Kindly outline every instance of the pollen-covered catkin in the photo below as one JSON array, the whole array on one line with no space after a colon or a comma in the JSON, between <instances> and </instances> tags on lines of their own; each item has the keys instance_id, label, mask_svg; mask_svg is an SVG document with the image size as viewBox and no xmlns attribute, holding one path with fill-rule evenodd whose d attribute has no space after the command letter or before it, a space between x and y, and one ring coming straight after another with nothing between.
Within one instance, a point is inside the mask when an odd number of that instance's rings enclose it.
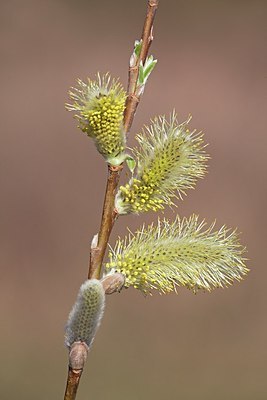
<instances>
[{"instance_id":1,"label":"pollen-covered catkin","mask_svg":"<svg viewBox=\"0 0 267 400\"><path fill-rule=\"evenodd\" d=\"M75 118L78 120L80 129L93 139L99 152L103 155L107 162L116 164L117 158L124 152L125 144L125 135L123 129L123 115L125 106L126 94L119 82L115 80L111 80L109 75L107 74L102 77L98 74L98 79L95 81L88 80L86 83L79 79L77 88L71 88L69 94L72 104L66 104L67 110L76 112ZM118 163L122 162L120 156Z\"/></svg>"},{"instance_id":2,"label":"pollen-covered catkin","mask_svg":"<svg viewBox=\"0 0 267 400\"><path fill-rule=\"evenodd\" d=\"M189 219L185 218L181 219L177 217L171 224L168 220L159 221L156 226L151 225L146 228L144 227L134 235L130 233L129 237L117 242L114 250L110 250L110 261L106 266L106 270L112 269L123 274L125 278L125 287L132 286L146 293L154 289L164 293L176 290L176 286L184 286L195 291L201 289L209 291L213 288L231 285L236 280L241 280L248 270L245 266L243 255L245 249L240 244L236 232L223 227L217 231L213 231L214 224L207 228L203 229L206 225L204 221L199 222L197 216L193 215Z\"/></svg>"},{"instance_id":3,"label":"pollen-covered catkin","mask_svg":"<svg viewBox=\"0 0 267 400\"><path fill-rule=\"evenodd\" d=\"M75 303L69 315L65 331L65 344L68 348L75 342L84 342L90 348L103 315L105 302L105 295L103 287L99 280L93 279L85 281L81 286Z\"/></svg>"},{"instance_id":4,"label":"pollen-covered catkin","mask_svg":"<svg viewBox=\"0 0 267 400\"><path fill-rule=\"evenodd\" d=\"M151 210L156 211L163 209L167 205L173 205L172 198L177 197L182 197L186 189L193 188L198 178L202 178L206 170L206 162L208 157L204 150L203 135L189 130L188 125L190 119L184 123L178 124L175 113L173 113L169 122L163 117L156 118L153 122L151 126L146 128L137 138L140 148L133 150L137 160L137 172L126 186L121 186L116 198L115 206L119 214L138 213Z\"/></svg>"}]
</instances>

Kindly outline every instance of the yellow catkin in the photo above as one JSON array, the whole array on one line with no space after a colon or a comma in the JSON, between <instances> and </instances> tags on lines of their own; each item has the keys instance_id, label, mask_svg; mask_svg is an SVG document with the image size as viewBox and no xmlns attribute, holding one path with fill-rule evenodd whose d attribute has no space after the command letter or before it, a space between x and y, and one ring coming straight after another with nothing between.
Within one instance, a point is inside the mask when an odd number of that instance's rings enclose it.
<instances>
[{"instance_id":1,"label":"yellow catkin","mask_svg":"<svg viewBox=\"0 0 267 400\"><path fill-rule=\"evenodd\" d=\"M248 271L244 263L243 253L245 249L239 244L238 237L235 231L231 232L224 227L217 231L213 231L213 225L204 229L205 221L199 222L197 216L193 215L189 219L177 217L173 224L167 221L159 222L157 226L151 225L138 231L135 235L131 234L128 239L118 241L114 250L111 250L109 255L110 261L106 265L106 270L112 269L123 274L125 278L125 286L132 286L146 293L154 289L162 293L166 293L176 290L176 286L185 286L195 291L201 289L209 291L213 288L227 286L235 280L239 281Z\"/></svg>"},{"instance_id":2,"label":"yellow catkin","mask_svg":"<svg viewBox=\"0 0 267 400\"><path fill-rule=\"evenodd\" d=\"M163 210L166 205L173 205L172 198L181 198L186 189L193 188L198 178L203 178L206 168L207 155L204 151L204 145L201 133L191 132L187 127L188 121L182 124L178 124L175 114L171 117L170 122L166 121L165 117L160 117L154 120L151 126L146 128L143 133L137 136L141 148L134 150L137 160L137 172L127 185L121 186L116 198L116 208L119 214L136 213Z\"/></svg>"},{"instance_id":3,"label":"yellow catkin","mask_svg":"<svg viewBox=\"0 0 267 400\"><path fill-rule=\"evenodd\" d=\"M123 116L125 105L126 94L121 85L115 80L111 81L109 75L102 77L98 76L98 81L93 81L89 80L85 83L78 79L78 88L73 88L70 92L70 97L73 103L66 106L68 110L77 112L75 116L78 120L80 129L93 139L99 152L105 157L108 162L112 159L119 156L124 151L125 145L125 135L123 131Z\"/></svg>"}]
</instances>

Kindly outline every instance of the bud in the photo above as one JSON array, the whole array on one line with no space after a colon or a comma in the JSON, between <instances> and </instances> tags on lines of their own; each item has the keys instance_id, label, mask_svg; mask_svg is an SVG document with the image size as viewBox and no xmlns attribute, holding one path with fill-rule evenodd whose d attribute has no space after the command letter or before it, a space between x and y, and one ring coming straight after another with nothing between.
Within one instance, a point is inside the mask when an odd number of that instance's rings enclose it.
<instances>
[{"instance_id":1,"label":"bud","mask_svg":"<svg viewBox=\"0 0 267 400\"><path fill-rule=\"evenodd\" d=\"M248 271L244 264L243 254L245 250L238 242L238 236L235 231L231 232L225 227L213 232L214 224L204 230L205 222L198 222L198 217L194 215L187 219L177 217L172 224L166 220L158 221L158 226L149 225L147 229L143 228L134 235L130 234L129 238L117 242L115 248L109 253L110 261L106 266L106 270L114 269L125 276L125 287L132 286L146 293L154 289L164 293L176 291L177 286L184 286L195 291L201 289L209 291L213 288L227 286L235 280L239 281Z\"/></svg>"},{"instance_id":2,"label":"bud","mask_svg":"<svg viewBox=\"0 0 267 400\"><path fill-rule=\"evenodd\" d=\"M102 77L99 74L96 81L88 80L86 83L79 79L77 88L72 88L69 92L69 96L73 104L66 104L66 109L77 113L75 116L79 123L78 127L90 137L92 137L100 154L110 163L116 165L123 161L120 161L125 148L125 135L123 131L123 115L125 106L126 94L121 85L117 80L111 79L108 73ZM116 160L119 156L119 161Z\"/></svg>"},{"instance_id":3,"label":"bud","mask_svg":"<svg viewBox=\"0 0 267 400\"><path fill-rule=\"evenodd\" d=\"M69 353L69 366L74 370L81 370L83 369L86 362L89 349L85 342L75 342L71 345Z\"/></svg>"},{"instance_id":4,"label":"bud","mask_svg":"<svg viewBox=\"0 0 267 400\"><path fill-rule=\"evenodd\" d=\"M94 279L85 281L81 286L75 303L69 315L65 331L65 345L70 348L74 342L83 342L90 348L103 315L105 302L105 295L103 287L99 280Z\"/></svg>"},{"instance_id":5,"label":"bud","mask_svg":"<svg viewBox=\"0 0 267 400\"><path fill-rule=\"evenodd\" d=\"M124 285L125 281L125 276L119 273L115 273L111 272L103 277L100 281L106 294L112 294L116 292L120 292L122 289Z\"/></svg>"},{"instance_id":6,"label":"bud","mask_svg":"<svg viewBox=\"0 0 267 400\"><path fill-rule=\"evenodd\" d=\"M119 214L138 213L151 210L155 211L162 210L167 205L173 205L172 198L182 198L186 189L193 188L198 178L202 178L206 170L206 162L208 157L204 150L203 135L194 131L191 132L188 127L189 119L182 124L178 124L174 113L168 123L164 117L155 118L150 127L146 127L142 134L138 135L137 139L140 145L140 149L134 149L134 153L137 160L137 172L125 186L121 186L116 198L115 206Z\"/></svg>"}]
</instances>

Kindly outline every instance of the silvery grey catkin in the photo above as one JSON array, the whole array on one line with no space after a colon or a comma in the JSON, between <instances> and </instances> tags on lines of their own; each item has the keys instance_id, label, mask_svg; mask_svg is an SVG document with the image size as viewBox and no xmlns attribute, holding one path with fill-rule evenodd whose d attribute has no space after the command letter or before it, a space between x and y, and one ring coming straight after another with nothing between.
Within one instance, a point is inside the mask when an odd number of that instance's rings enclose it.
<instances>
[{"instance_id":1,"label":"silvery grey catkin","mask_svg":"<svg viewBox=\"0 0 267 400\"><path fill-rule=\"evenodd\" d=\"M84 281L80 288L78 294L76 301L69 315L65 331L65 345L70 348L75 342L83 342L90 348L94 339L97 330L100 324L103 315L105 303L105 295L103 287L99 280L95 279Z\"/></svg>"}]
</instances>

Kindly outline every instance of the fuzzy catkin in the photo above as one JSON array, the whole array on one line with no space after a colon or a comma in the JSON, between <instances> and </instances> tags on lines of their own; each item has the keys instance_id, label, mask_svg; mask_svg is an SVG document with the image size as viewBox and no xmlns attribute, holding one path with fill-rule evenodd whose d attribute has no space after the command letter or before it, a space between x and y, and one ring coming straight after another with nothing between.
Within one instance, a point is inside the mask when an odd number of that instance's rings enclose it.
<instances>
[{"instance_id":1,"label":"fuzzy catkin","mask_svg":"<svg viewBox=\"0 0 267 400\"><path fill-rule=\"evenodd\" d=\"M77 88L71 88L69 94L72 104L66 104L67 110L76 112L75 118L78 120L80 129L93 139L98 150L108 162L112 163L116 157L123 153L125 146L125 135L123 129L123 115L125 107L126 93L119 82L115 80L111 80L110 76L107 74L102 77L98 74L98 78L95 82L88 79L86 83L79 79Z\"/></svg>"},{"instance_id":2,"label":"fuzzy catkin","mask_svg":"<svg viewBox=\"0 0 267 400\"><path fill-rule=\"evenodd\" d=\"M105 295L103 287L99 280L93 279L84 282L80 288L76 301L69 315L65 331L65 344L68 348L75 342L85 342L89 348L92 343L102 318L105 304Z\"/></svg>"},{"instance_id":3,"label":"fuzzy catkin","mask_svg":"<svg viewBox=\"0 0 267 400\"><path fill-rule=\"evenodd\" d=\"M156 118L150 127L148 127L137 137L140 147L139 149L134 149L134 153L137 160L137 172L126 186L121 186L116 198L115 206L119 214L138 213L151 210L154 211L162 210L167 205L173 205L172 198L182 197L187 189L193 188L198 178L202 178L206 170L206 162L208 157L204 150L203 135L189 130L188 126L189 120L179 125L174 112L169 122L163 117Z\"/></svg>"},{"instance_id":4,"label":"fuzzy catkin","mask_svg":"<svg viewBox=\"0 0 267 400\"><path fill-rule=\"evenodd\" d=\"M178 286L184 286L195 291L201 289L209 291L213 288L231 285L234 280L241 280L248 270L245 266L243 255L245 249L239 244L238 237L235 231L231 232L225 227L213 232L214 224L204 230L205 222L199 222L197 216L193 215L189 219L177 217L175 221L171 223L167 220L159 221L156 226L151 225L146 228L144 227L134 235L130 233L129 237L118 241L114 249L109 252L110 261L106 266L106 270L113 269L125 275L125 286L132 286L146 293L154 289L164 293L173 291Z\"/></svg>"}]
</instances>

